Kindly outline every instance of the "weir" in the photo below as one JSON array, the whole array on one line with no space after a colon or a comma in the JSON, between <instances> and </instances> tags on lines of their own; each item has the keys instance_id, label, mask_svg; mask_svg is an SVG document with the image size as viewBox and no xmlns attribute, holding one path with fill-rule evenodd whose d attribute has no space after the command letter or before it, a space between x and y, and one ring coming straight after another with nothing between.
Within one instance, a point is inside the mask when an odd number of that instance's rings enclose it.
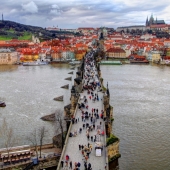
<instances>
[{"instance_id":1,"label":"weir","mask_svg":"<svg viewBox=\"0 0 170 170\"><path fill-rule=\"evenodd\" d=\"M91 165L92 170L112 170L118 167L113 167L113 166L120 156L119 151L119 139L112 134L113 111L113 107L109 105L110 94L107 82L107 89L103 85L103 80L101 77L100 65L94 58L94 52L90 50L84 57L76 73L76 77L74 80L74 85L71 90L71 102L69 111L65 109L65 117L71 121L68 130L63 149L57 168L57 170L65 169L69 169L70 165L70 162L72 162L72 169L74 169L76 163L80 163L79 170L84 170L87 163L87 167Z\"/></svg>"}]
</instances>

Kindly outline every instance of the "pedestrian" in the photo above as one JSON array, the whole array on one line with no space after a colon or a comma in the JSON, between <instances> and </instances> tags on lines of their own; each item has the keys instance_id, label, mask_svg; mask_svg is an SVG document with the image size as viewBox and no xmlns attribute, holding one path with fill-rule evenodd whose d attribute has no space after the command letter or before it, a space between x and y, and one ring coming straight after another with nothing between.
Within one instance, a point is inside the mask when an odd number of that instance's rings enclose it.
<instances>
[{"instance_id":1,"label":"pedestrian","mask_svg":"<svg viewBox=\"0 0 170 170\"><path fill-rule=\"evenodd\" d=\"M79 167L82 165L78 162L77 165Z\"/></svg>"},{"instance_id":2,"label":"pedestrian","mask_svg":"<svg viewBox=\"0 0 170 170\"><path fill-rule=\"evenodd\" d=\"M87 138L89 141L90 136L88 133Z\"/></svg>"},{"instance_id":3,"label":"pedestrian","mask_svg":"<svg viewBox=\"0 0 170 170\"><path fill-rule=\"evenodd\" d=\"M91 167L91 163L88 163L88 167L92 168Z\"/></svg>"},{"instance_id":4,"label":"pedestrian","mask_svg":"<svg viewBox=\"0 0 170 170\"><path fill-rule=\"evenodd\" d=\"M62 169L64 166L64 161L62 159L61 163Z\"/></svg>"},{"instance_id":5,"label":"pedestrian","mask_svg":"<svg viewBox=\"0 0 170 170\"><path fill-rule=\"evenodd\" d=\"M85 159L87 163L88 157L89 156L85 156Z\"/></svg>"},{"instance_id":6,"label":"pedestrian","mask_svg":"<svg viewBox=\"0 0 170 170\"><path fill-rule=\"evenodd\" d=\"M85 161L84 164L85 169L87 169L87 163Z\"/></svg>"},{"instance_id":7,"label":"pedestrian","mask_svg":"<svg viewBox=\"0 0 170 170\"><path fill-rule=\"evenodd\" d=\"M81 145L79 143L79 150L81 150Z\"/></svg>"},{"instance_id":8,"label":"pedestrian","mask_svg":"<svg viewBox=\"0 0 170 170\"><path fill-rule=\"evenodd\" d=\"M68 165L68 161L65 161L65 166L67 169Z\"/></svg>"},{"instance_id":9,"label":"pedestrian","mask_svg":"<svg viewBox=\"0 0 170 170\"><path fill-rule=\"evenodd\" d=\"M94 135L94 142L96 142L96 135Z\"/></svg>"},{"instance_id":10,"label":"pedestrian","mask_svg":"<svg viewBox=\"0 0 170 170\"><path fill-rule=\"evenodd\" d=\"M72 169L72 161L69 162L70 166L69 169Z\"/></svg>"},{"instance_id":11,"label":"pedestrian","mask_svg":"<svg viewBox=\"0 0 170 170\"><path fill-rule=\"evenodd\" d=\"M89 148L90 144L89 142L88 144L88 148Z\"/></svg>"},{"instance_id":12,"label":"pedestrian","mask_svg":"<svg viewBox=\"0 0 170 170\"><path fill-rule=\"evenodd\" d=\"M89 154L90 154L88 151L86 155L89 159Z\"/></svg>"},{"instance_id":13,"label":"pedestrian","mask_svg":"<svg viewBox=\"0 0 170 170\"><path fill-rule=\"evenodd\" d=\"M93 136L91 136L91 140L93 143Z\"/></svg>"},{"instance_id":14,"label":"pedestrian","mask_svg":"<svg viewBox=\"0 0 170 170\"><path fill-rule=\"evenodd\" d=\"M82 150L82 155L84 155L84 150Z\"/></svg>"}]
</instances>

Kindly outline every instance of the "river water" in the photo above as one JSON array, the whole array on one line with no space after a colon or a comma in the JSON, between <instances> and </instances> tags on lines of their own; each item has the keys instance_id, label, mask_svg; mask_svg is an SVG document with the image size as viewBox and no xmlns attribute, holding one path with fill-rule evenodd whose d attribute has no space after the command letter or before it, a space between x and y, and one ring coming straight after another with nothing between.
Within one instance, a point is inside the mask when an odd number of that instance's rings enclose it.
<instances>
[{"instance_id":1,"label":"river water","mask_svg":"<svg viewBox=\"0 0 170 170\"><path fill-rule=\"evenodd\" d=\"M110 92L110 102L114 109L114 116L113 131L120 139L120 149L121 157L119 161L120 170L170 170L170 160L169 162L170 154L170 136L169 138L170 130L170 67L165 66L137 65L124 65L120 66L101 66L102 76L104 79L105 86L108 81Z\"/></svg>"},{"instance_id":2,"label":"river water","mask_svg":"<svg viewBox=\"0 0 170 170\"><path fill-rule=\"evenodd\" d=\"M17 135L18 140L17 145L23 145L28 144L26 138L35 130L33 129L38 129L44 126L49 134L45 138L44 143L52 143L52 138L55 133L53 123L49 122L43 122L40 118L45 115L50 114L56 111L56 109L63 109L65 105L69 104L70 94L70 90L59 88L62 86L68 84L71 86L72 82L63 79L71 76L68 72L71 72L69 65L65 64L53 64L55 65L33 66L12 65L10 66L0 66L0 100L3 99L6 103L7 106L4 108L0 108L0 123L2 124L3 119L5 118L9 126L13 127L14 131ZM56 97L64 95L64 102L57 102L52 99ZM0 138L0 147L4 147L3 144L3 139Z\"/></svg>"},{"instance_id":3,"label":"river water","mask_svg":"<svg viewBox=\"0 0 170 170\"><path fill-rule=\"evenodd\" d=\"M170 118L169 114L170 108L170 67L162 66L140 65L123 65L119 66L101 66L102 76L104 79L104 85L108 82L110 91L110 102L114 109L114 116L113 131L120 139L120 149L121 157L119 160L119 164L120 170L170 170L170 148L170 140L169 136L170 130ZM53 124L49 122L45 122L40 119L42 116L53 113L57 109L62 109L65 105L69 104L70 94L70 90L59 88L63 85L70 84L70 89L73 82L65 80L64 79L71 76L69 72L74 71L66 64L55 64L53 65L39 66L35 67L31 66L0 66L0 100L4 99L7 105L6 108L0 108L0 123L2 124L3 118L6 118L7 122L14 130L18 137L18 141L17 145L21 145L28 144L26 138L35 128L45 126L48 131L48 135L45 139L44 143L51 143L55 133ZM64 102L58 102L53 100L54 97L61 96L59 95L64 95ZM3 144L2 139L0 139L0 147L4 147ZM75 70L73 77L75 77Z\"/></svg>"}]
</instances>

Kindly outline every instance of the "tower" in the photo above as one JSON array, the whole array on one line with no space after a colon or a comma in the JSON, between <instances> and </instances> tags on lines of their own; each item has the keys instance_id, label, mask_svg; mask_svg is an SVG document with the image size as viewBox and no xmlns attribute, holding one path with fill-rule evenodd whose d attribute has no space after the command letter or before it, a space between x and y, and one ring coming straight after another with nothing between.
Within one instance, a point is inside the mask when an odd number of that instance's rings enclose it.
<instances>
[{"instance_id":1,"label":"tower","mask_svg":"<svg viewBox=\"0 0 170 170\"><path fill-rule=\"evenodd\" d=\"M149 26L148 15L146 21L146 26Z\"/></svg>"},{"instance_id":2,"label":"tower","mask_svg":"<svg viewBox=\"0 0 170 170\"><path fill-rule=\"evenodd\" d=\"M151 14L151 16L149 20L149 25L152 25L154 22L153 14Z\"/></svg>"},{"instance_id":3,"label":"tower","mask_svg":"<svg viewBox=\"0 0 170 170\"><path fill-rule=\"evenodd\" d=\"M3 12L2 14L2 23L3 21Z\"/></svg>"},{"instance_id":4,"label":"tower","mask_svg":"<svg viewBox=\"0 0 170 170\"><path fill-rule=\"evenodd\" d=\"M99 33L99 47L101 51L104 51L104 41L103 28L100 28L101 31Z\"/></svg>"}]
</instances>

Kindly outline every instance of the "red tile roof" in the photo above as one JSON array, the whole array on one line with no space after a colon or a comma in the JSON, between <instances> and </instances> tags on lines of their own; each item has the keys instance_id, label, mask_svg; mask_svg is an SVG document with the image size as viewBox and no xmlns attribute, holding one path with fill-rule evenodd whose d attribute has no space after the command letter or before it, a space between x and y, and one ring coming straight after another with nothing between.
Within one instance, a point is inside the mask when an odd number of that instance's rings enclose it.
<instances>
[{"instance_id":1,"label":"red tile roof","mask_svg":"<svg viewBox=\"0 0 170 170\"><path fill-rule=\"evenodd\" d=\"M109 52L120 53L126 53L123 49L119 48L111 48L109 49L105 52Z\"/></svg>"}]
</instances>

